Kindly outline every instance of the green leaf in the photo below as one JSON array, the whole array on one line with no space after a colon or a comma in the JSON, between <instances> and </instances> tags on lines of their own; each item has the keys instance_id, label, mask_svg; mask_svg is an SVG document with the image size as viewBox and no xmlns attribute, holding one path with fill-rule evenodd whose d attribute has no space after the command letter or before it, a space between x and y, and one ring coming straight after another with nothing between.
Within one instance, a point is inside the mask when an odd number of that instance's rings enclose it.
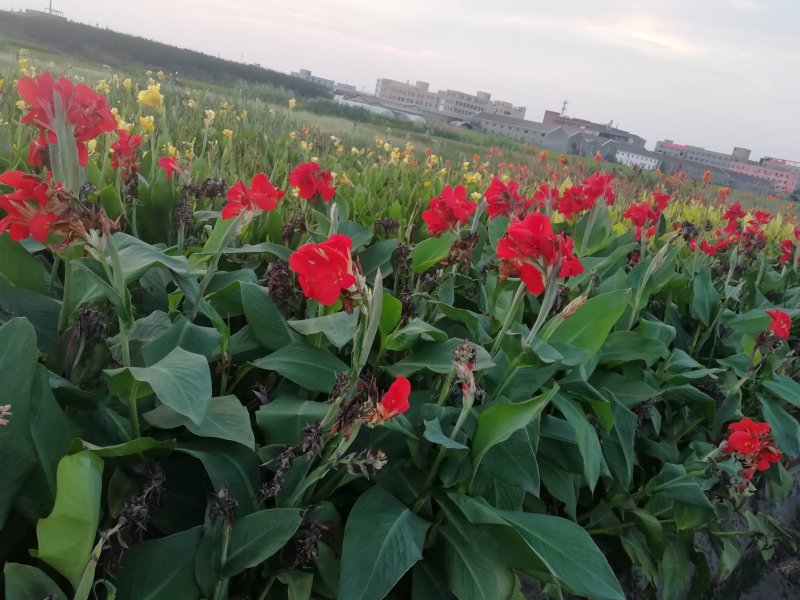
<instances>
[{"instance_id":1,"label":"green leaf","mask_svg":"<svg viewBox=\"0 0 800 600\"><path fill-rule=\"evenodd\" d=\"M630 296L630 290L622 289L602 294L588 300L571 316L559 324L547 340L550 344L555 342L573 345L592 353L599 351L613 327L628 307Z\"/></svg>"},{"instance_id":2,"label":"green leaf","mask_svg":"<svg viewBox=\"0 0 800 600\"><path fill-rule=\"evenodd\" d=\"M659 340L647 337L638 332L630 331L619 331L610 333L602 347L600 359L600 364L623 364L641 359L649 366L653 365L658 359L667 357L669 353L666 345Z\"/></svg>"},{"instance_id":3,"label":"green leaf","mask_svg":"<svg viewBox=\"0 0 800 600\"><path fill-rule=\"evenodd\" d=\"M117 588L117 600L197 600L202 596L195 577L195 554L201 538L200 526L166 537L132 545L125 553L118 573Z\"/></svg>"},{"instance_id":4,"label":"green leaf","mask_svg":"<svg viewBox=\"0 0 800 600\"><path fill-rule=\"evenodd\" d=\"M456 337L446 341L429 343L422 345L407 357L396 363L386 368L387 372L394 376L408 376L424 368L437 373L448 373L452 367L452 354L456 347L465 341ZM473 368L474 372L492 367L494 363L489 354L482 346L475 346L477 353L477 360Z\"/></svg>"},{"instance_id":5,"label":"green leaf","mask_svg":"<svg viewBox=\"0 0 800 600\"><path fill-rule=\"evenodd\" d=\"M556 394L553 400L555 406L566 418L575 431L575 439L583 459L583 473L589 488L593 492L601 473L602 463L602 450L596 432L579 403L560 394Z\"/></svg>"},{"instance_id":6,"label":"green leaf","mask_svg":"<svg viewBox=\"0 0 800 600\"><path fill-rule=\"evenodd\" d=\"M354 362L355 372L359 373L367 363L374 340L377 334L381 319L383 295L383 279L379 268L375 275L372 292L372 298L366 323L366 328L356 350L356 359Z\"/></svg>"},{"instance_id":7,"label":"green leaf","mask_svg":"<svg viewBox=\"0 0 800 600\"><path fill-rule=\"evenodd\" d=\"M57 494L54 508L48 517L39 521L37 525L38 551L37 556L64 576L76 588L93 549L99 521L102 484L103 461L91 452L82 452L77 454L66 456L59 462L57 474Z\"/></svg>"},{"instance_id":8,"label":"green leaf","mask_svg":"<svg viewBox=\"0 0 800 600\"><path fill-rule=\"evenodd\" d=\"M41 263L18 243L12 240L8 233L0 235L0 273L15 287L45 294L48 292L48 276Z\"/></svg>"},{"instance_id":9,"label":"green leaf","mask_svg":"<svg viewBox=\"0 0 800 600\"><path fill-rule=\"evenodd\" d=\"M356 311L349 314L343 311L330 315L302 320L289 321L288 324L292 329L305 336L323 333L332 344L341 350L348 342L352 341L354 332L357 326L360 312Z\"/></svg>"},{"instance_id":10,"label":"green leaf","mask_svg":"<svg viewBox=\"0 0 800 600\"><path fill-rule=\"evenodd\" d=\"M252 362L253 366L261 369L275 371L287 379L307 389L320 392L328 392L333 386L338 373L350 370L348 366L326 349L313 347L301 342L294 342L265 357Z\"/></svg>"},{"instance_id":11,"label":"green leaf","mask_svg":"<svg viewBox=\"0 0 800 600\"><path fill-rule=\"evenodd\" d=\"M800 384L792 379L775 373L773 381L763 381L762 384L773 396L797 407L800 407Z\"/></svg>"},{"instance_id":12,"label":"green leaf","mask_svg":"<svg viewBox=\"0 0 800 600\"><path fill-rule=\"evenodd\" d=\"M772 429L773 436L779 448L789 456L796 457L800 456L800 425L796 419L790 414L777 402L771 398L760 395L758 395L764 420L769 423Z\"/></svg>"},{"instance_id":13,"label":"green leaf","mask_svg":"<svg viewBox=\"0 0 800 600\"><path fill-rule=\"evenodd\" d=\"M252 513L240 519L234 525L231 534L227 558L222 574L227 577L233 577L246 569L259 565L281 549L292 537L299 527L301 520L301 510L292 508L277 508Z\"/></svg>"},{"instance_id":14,"label":"green leaf","mask_svg":"<svg viewBox=\"0 0 800 600\"><path fill-rule=\"evenodd\" d=\"M183 426L193 433L198 436L215 438L237 442L251 449L256 446L248 412L235 395L211 398L206 414L199 426L183 415L175 411L166 405L162 405L142 415L149 424L162 429L171 429Z\"/></svg>"},{"instance_id":15,"label":"green leaf","mask_svg":"<svg viewBox=\"0 0 800 600\"><path fill-rule=\"evenodd\" d=\"M152 365L164 358L175 348L179 347L193 353L202 355L209 359L213 357L222 340L222 336L215 328L198 326L181 315L167 331L144 345L142 349L142 355L147 365Z\"/></svg>"},{"instance_id":16,"label":"green leaf","mask_svg":"<svg viewBox=\"0 0 800 600\"><path fill-rule=\"evenodd\" d=\"M425 428L424 437L429 441L449 449L453 449L460 450L467 449L467 446L457 442L444 434L441 428L441 424L438 418L424 421Z\"/></svg>"},{"instance_id":17,"label":"green leaf","mask_svg":"<svg viewBox=\"0 0 800 600\"><path fill-rule=\"evenodd\" d=\"M395 328L401 319L402 313L402 302L384 290L379 329L382 337L388 336Z\"/></svg>"},{"instance_id":18,"label":"green leaf","mask_svg":"<svg viewBox=\"0 0 800 600\"><path fill-rule=\"evenodd\" d=\"M219 491L223 485L227 485L233 498L239 503L239 515L248 514L257 510L256 497L257 488L259 483L259 460L255 453L241 444L213 439L203 439L182 443L174 451L187 454L196 458L201 461L208 474L215 492Z\"/></svg>"},{"instance_id":19,"label":"green leaf","mask_svg":"<svg viewBox=\"0 0 800 600\"><path fill-rule=\"evenodd\" d=\"M28 565L6 562L3 572L5 583L5 600L67 600L66 596L54 581L42 571L35 567Z\"/></svg>"},{"instance_id":20,"label":"green leaf","mask_svg":"<svg viewBox=\"0 0 800 600\"><path fill-rule=\"evenodd\" d=\"M543 562L554 576L578 595L600 600L625 600L622 589L606 559L585 530L574 522L556 516L510 511L498 511L501 516L517 531L532 550Z\"/></svg>"},{"instance_id":21,"label":"green leaf","mask_svg":"<svg viewBox=\"0 0 800 600\"><path fill-rule=\"evenodd\" d=\"M491 448L485 455L482 462L483 467L487 468L498 480L521 488L531 494L538 497L540 493L540 476L538 462L526 427L513 433L506 441Z\"/></svg>"},{"instance_id":22,"label":"green leaf","mask_svg":"<svg viewBox=\"0 0 800 600\"><path fill-rule=\"evenodd\" d=\"M499 403L493 404L480 413L471 449L471 455L473 463L473 471L477 470L483 457L492 447L509 439L514 432L528 425L544 408L553 397L558 388L555 384L553 389L527 401L513 404L505 403Z\"/></svg>"},{"instance_id":23,"label":"green leaf","mask_svg":"<svg viewBox=\"0 0 800 600\"><path fill-rule=\"evenodd\" d=\"M109 218L113 219L117 219L120 215L124 213L124 206L120 197L113 185L109 184L102 188L99 194L99 200L106 212Z\"/></svg>"},{"instance_id":24,"label":"green leaf","mask_svg":"<svg viewBox=\"0 0 800 600\"><path fill-rule=\"evenodd\" d=\"M720 301L719 294L713 284L710 270L708 266L703 265L695 275L693 281L693 298L691 308L693 313L705 326L709 325L712 315L712 311L716 308Z\"/></svg>"},{"instance_id":25,"label":"green leaf","mask_svg":"<svg viewBox=\"0 0 800 600\"><path fill-rule=\"evenodd\" d=\"M108 446L98 446L84 440L77 438L74 440L70 448L70 453L76 453L84 451L90 451L97 456L101 458L116 458L135 455L154 450L161 451L171 451L175 446L174 440L159 440L149 437L141 437L124 443Z\"/></svg>"},{"instance_id":26,"label":"green leaf","mask_svg":"<svg viewBox=\"0 0 800 600\"><path fill-rule=\"evenodd\" d=\"M391 274L392 270L391 258L398 243L397 239L392 239L376 243L358 253L358 258L361 263L364 272L364 276L368 279L374 276L378 269L387 277Z\"/></svg>"},{"instance_id":27,"label":"green leaf","mask_svg":"<svg viewBox=\"0 0 800 600\"><path fill-rule=\"evenodd\" d=\"M437 264L448 255L455 237L452 233L446 232L439 237L431 237L420 242L413 248L411 253L412 265L413 270L418 273L424 272L433 266Z\"/></svg>"},{"instance_id":28,"label":"green leaf","mask_svg":"<svg viewBox=\"0 0 800 600\"><path fill-rule=\"evenodd\" d=\"M296 445L301 441L303 427L323 418L328 409L329 405L325 403L298 399L292 397L282 396L259 408L256 414L256 421L268 445L276 444L289 446Z\"/></svg>"},{"instance_id":29,"label":"green leaf","mask_svg":"<svg viewBox=\"0 0 800 600\"><path fill-rule=\"evenodd\" d=\"M447 340L447 334L443 331L418 318L414 318L404 327L388 335L385 345L388 350L399 351L406 350L414 346L418 340L429 341L442 341Z\"/></svg>"},{"instance_id":30,"label":"green leaf","mask_svg":"<svg viewBox=\"0 0 800 600\"><path fill-rule=\"evenodd\" d=\"M250 283L240 283L240 291L244 312L253 334L262 345L269 350L277 350L291 343L297 339L297 335L292 331L283 315L271 299L266 288Z\"/></svg>"},{"instance_id":31,"label":"green leaf","mask_svg":"<svg viewBox=\"0 0 800 600\"><path fill-rule=\"evenodd\" d=\"M132 393L138 398L154 394L163 403L189 418L197 425L201 424L205 416L212 391L211 378L208 363L204 356L189 352L179 347L174 349L162 359L149 367L126 367L105 371L108 377L110 391L122 399L127 399Z\"/></svg>"},{"instance_id":32,"label":"green leaf","mask_svg":"<svg viewBox=\"0 0 800 600\"><path fill-rule=\"evenodd\" d=\"M415 515L390 493L378 486L374 486L356 500L347 522L344 534L341 565L341 575L338 596L341 600L382 600L405 573L422 557L422 550L429 523Z\"/></svg>"}]
</instances>

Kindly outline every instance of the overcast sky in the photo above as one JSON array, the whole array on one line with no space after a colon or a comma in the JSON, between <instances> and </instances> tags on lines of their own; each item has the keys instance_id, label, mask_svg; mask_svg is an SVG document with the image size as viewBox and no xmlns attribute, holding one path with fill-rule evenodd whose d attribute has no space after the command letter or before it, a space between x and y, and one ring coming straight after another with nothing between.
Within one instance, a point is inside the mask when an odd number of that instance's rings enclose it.
<instances>
[{"instance_id":1,"label":"overcast sky","mask_svg":"<svg viewBox=\"0 0 800 600\"><path fill-rule=\"evenodd\" d=\"M301 68L374 92L376 78L429 81L432 89L481 90L527 108L526 118L540 121L545 109L560 110L562 100L569 99L568 115L614 124L647 138L648 149L663 138L728 152L736 145L752 148L754 157L768 155L800 161L800 0L572 0L563 2L531 0L405 0L401 3L378 0L304 0L300 2L245 0L139 0L134 3L111 0L54 0L53 5L69 18L186 47L287 72ZM0 8L41 8L47 0L0 0Z\"/></svg>"}]
</instances>

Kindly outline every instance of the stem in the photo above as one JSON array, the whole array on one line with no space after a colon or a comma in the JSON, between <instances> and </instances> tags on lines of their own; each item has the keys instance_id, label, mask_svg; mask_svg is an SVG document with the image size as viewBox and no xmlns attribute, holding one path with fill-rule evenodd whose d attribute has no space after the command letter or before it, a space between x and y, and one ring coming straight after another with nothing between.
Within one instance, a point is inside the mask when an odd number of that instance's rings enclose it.
<instances>
[{"instance_id":1,"label":"stem","mask_svg":"<svg viewBox=\"0 0 800 600\"><path fill-rule=\"evenodd\" d=\"M273 576L268 579L266 584L263 590L259 596L257 600L266 600L268 594L277 577Z\"/></svg>"},{"instance_id":2,"label":"stem","mask_svg":"<svg viewBox=\"0 0 800 600\"><path fill-rule=\"evenodd\" d=\"M579 256L584 256L586 249L586 244L590 236L595 223L597 218L598 208L598 203L596 200L592 207L584 233L581 239Z\"/></svg>"},{"instance_id":3,"label":"stem","mask_svg":"<svg viewBox=\"0 0 800 600\"><path fill-rule=\"evenodd\" d=\"M136 439L140 437L140 430L138 414L137 397L138 388L139 382L134 380L127 402L129 410L129 417L131 425L132 435L132 439Z\"/></svg>"},{"instance_id":4,"label":"stem","mask_svg":"<svg viewBox=\"0 0 800 600\"><path fill-rule=\"evenodd\" d=\"M526 291L526 286L521 280L517 289L508 312L494 341L490 354L493 358L499 350L501 344L505 337L510 326L511 322Z\"/></svg>"},{"instance_id":5,"label":"stem","mask_svg":"<svg viewBox=\"0 0 800 600\"><path fill-rule=\"evenodd\" d=\"M525 341L525 346L530 347L536 335L541 329L555 302L558 289L557 279L560 268L560 260L554 266L551 272L548 283L539 313L535 322L530 332Z\"/></svg>"},{"instance_id":6,"label":"stem","mask_svg":"<svg viewBox=\"0 0 800 600\"><path fill-rule=\"evenodd\" d=\"M224 565L227 559L228 550L231 532L231 523L225 522L223 529L223 534L222 545L220 555L220 564ZM227 596L228 578L220 578L217 583L211 600L221 600Z\"/></svg>"}]
</instances>

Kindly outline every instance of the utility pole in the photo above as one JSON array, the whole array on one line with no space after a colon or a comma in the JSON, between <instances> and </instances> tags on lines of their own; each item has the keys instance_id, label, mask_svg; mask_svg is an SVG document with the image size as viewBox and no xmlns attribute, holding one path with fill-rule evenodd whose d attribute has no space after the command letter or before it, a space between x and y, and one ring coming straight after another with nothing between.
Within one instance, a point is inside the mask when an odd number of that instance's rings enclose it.
<instances>
[{"instance_id":1,"label":"utility pole","mask_svg":"<svg viewBox=\"0 0 800 600\"><path fill-rule=\"evenodd\" d=\"M563 102L560 116L563 117L565 116L565 112L567 107L569 103L567 99L566 98Z\"/></svg>"}]
</instances>

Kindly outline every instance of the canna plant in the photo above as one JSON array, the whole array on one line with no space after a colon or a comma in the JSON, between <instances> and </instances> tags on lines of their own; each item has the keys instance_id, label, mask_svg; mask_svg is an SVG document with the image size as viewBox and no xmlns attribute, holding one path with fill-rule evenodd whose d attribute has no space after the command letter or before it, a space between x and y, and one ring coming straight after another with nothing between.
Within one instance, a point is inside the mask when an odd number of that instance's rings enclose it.
<instances>
[{"instance_id":1,"label":"canna plant","mask_svg":"<svg viewBox=\"0 0 800 600\"><path fill-rule=\"evenodd\" d=\"M0 393L0 450L8 468L0 502L6 598L286 598L519 598L524 576L540 581L543 596L623 599L633 594L635 569L651 597L673 598L702 593L731 574L741 558L740 539L753 538L765 557L797 541L789 527L751 509L747 499L759 488L779 502L792 486L787 462L800 454L795 319L800 311L796 240L766 235L773 218L757 220L733 205L719 212L719 229L670 217L673 199L662 186L623 203L611 174L597 172L577 183L553 170L538 180L504 167L480 193L443 175L425 202L413 178L430 181L437 161L402 162L391 147L376 163L345 162L336 142L330 155L230 171L234 185L209 175L207 156L159 156L157 143L119 129L101 94L48 76L20 83L22 97L39 112L22 120L40 126L29 168L2 174L0 250L0 363L11 376ZM173 123L155 82L138 94L139 104ZM100 139L114 155L83 159L82 145ZM220 113L197 115L208 138ZM708 540L719 563L712 575L704 540ZM405 190L399 199L386 200L387 185Z\"/></svg>"}]
</instances>

